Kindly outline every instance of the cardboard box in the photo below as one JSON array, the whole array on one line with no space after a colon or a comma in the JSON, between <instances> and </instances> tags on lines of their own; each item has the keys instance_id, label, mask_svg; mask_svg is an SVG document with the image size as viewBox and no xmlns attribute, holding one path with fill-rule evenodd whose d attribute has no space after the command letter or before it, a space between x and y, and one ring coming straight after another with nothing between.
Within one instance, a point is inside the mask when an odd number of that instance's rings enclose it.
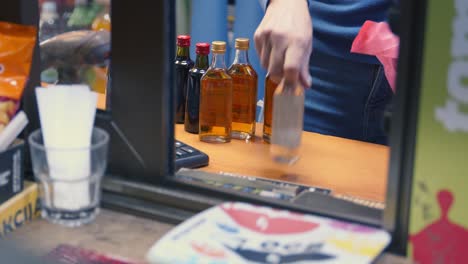
<instances>
[{"instance_id":1,"label":"cardboard box","mask_svg":"<svg viewBox=\"0 0 468 264\"><path fill-rule=\"evenodd\" d=\"M40 216L40 208L38 198L38 184L31 182L25 182L25 189L1 205L0 206L0 238L12 232L16 229L33 220Z\"/></svg>"},{"instance_id":2,"label":"cardboard box","mask_svg":"<svg viewBox=\"0 0 468 264\"><path fill-rule=\"evenodd\" d=\"M23 165L25 144L23 140L17 140L4 152L0 153L0 205L15 195L23 190L24 170Z\"/></svg>"}]
</instances>

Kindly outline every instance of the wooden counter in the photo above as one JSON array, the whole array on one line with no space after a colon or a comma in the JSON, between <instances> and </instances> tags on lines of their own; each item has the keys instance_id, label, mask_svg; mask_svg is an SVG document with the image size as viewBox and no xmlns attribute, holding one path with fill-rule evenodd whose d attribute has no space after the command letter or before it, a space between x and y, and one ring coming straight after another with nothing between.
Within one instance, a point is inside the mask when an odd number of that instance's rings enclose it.
<instances>
[{"instance_id":1,"label":"wooden counter","mask_svg":"<svg viewBox=\"0 0 468 264\"><path fill-rule=\"evenodd\" d=\"M174 226L160 222L124 214L107 210L102 210L101 214L97 217L96 221L88 225L78 228L69 228L51 224L43 220L37 220L22 227L10 234L7 238L15 241L28 251L38 255L45 255L60 244L67 244L93 250L99 252L118 256L133 260L139 263L143 263L146 254L151 246ZM384 254L375 264L410 264L411 262L406 259L387 254Z\"/></svg>"},{"instance_id":2,"label":"wooden counter","mask_svg":"<svg viewBox=\"0 0 468 264\"><path fill-rule=\"evenodd\" d=\"M41 219L36 220L23 226L12 233L5 238L13 241L23 248L27 251L35 255L41 256L45 255L61 244L65 244L80 247L137 261L144 261L145 255L151 246L166 233L173 228L173 225L161 222L103 209L92 224L76 228L70 228L53 224Z\"/></svg>"},{"instance_id":3,"label":"wooden counter","mask_svg":"<svg viewBox=\"0 0 468 264\"><path fill-rule=\"evenodd\" d=\"M387 178L387 165L389 154L389 149L383 146L311 133L303 132L302 157L293 167L280 166L272 162L269 155L269 145L263 142L259 136L248 142L234 140L228 144L211 144L200 142L197 135L193 135L185 132L182 125L176 125L176 138L207 153L210 157L210 166L201 169L212 172L226 172L284 180L328 188L339 194L348 195L384 202ZM136 260L141 262L152 244L173 227L172 225L107 210L103 210L94 223L83 227L72 229L50 224L43 220L37 220L22 227L12 233L8 238L15 240L24 247L40 255L45 254L60 244L64 243ZM410 263L405 259L385 254L377 263Z\"/></svg>"},{"instance_id":4,"label":"wooden counter","mask_svg":"<svg viewBox=\"0 0 468 264\"><path fill-rule=\"evenodd\" d=\"M384 203L386 191L389 152L389 148L385 146L307 132L303 132L301 158L294 166L282 166L274 163L271 159L269 153L269 146L261 138L262 124L257 124L257 136L248 142L236 140L226 144L212 144L200 142L197 135L185 132L182 125L176 125L176 138L208 154L210 158L210 165L201 170L212 172L226 172L295 182L330 189L337 194L352 196Z\"/></svg>"}]
</instances>

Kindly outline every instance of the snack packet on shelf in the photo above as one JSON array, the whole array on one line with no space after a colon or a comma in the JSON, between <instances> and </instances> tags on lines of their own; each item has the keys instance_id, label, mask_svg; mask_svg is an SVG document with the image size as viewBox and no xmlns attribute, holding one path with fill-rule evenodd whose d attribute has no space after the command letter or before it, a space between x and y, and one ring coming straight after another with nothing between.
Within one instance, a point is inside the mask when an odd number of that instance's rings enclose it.
<instances>
[{"instance_id":1,"label":"snack packet on shelf","mask_svg":"<svg viewBox=\"0 0 468 264\"><path fill-rule=\"evenodd\" d=\"M0 133L17 112L22 95L28 79L32 62L32 57L37 36L37 29L32 26L28 26L5 22L0 22Z\"/></svg>"},{"instance_id":2,"label":"snack packet on shelf","mask_svg":"<svg viewBox=\"0 0 468 264\"><path fill-rule=\"evenodd\" d=\"M16 113L19 108L19 101L12 100L8 98L4 97L0 97L0 133L6 127Z\"/></svg>"}]
</instances>

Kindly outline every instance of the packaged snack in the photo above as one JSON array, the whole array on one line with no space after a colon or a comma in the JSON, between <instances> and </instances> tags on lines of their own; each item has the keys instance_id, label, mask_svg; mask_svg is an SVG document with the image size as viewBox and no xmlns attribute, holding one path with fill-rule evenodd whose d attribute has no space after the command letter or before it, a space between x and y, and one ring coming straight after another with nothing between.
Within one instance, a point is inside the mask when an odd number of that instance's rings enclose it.
<instances>
[{"instance_id":1,"label":"packaged snack","mask_svg":"<svg viewBox=\"0 0 468 264\"><path fill-rule=\"evenodd\" d=\"M23 93L30 71L32 61L32 57L37 34L35 27L30 26L26 26L3 22L0 22L0 96L19 101Z\"/></svg>"},{"instance_id":2,"label":"packaged snack","mask_svg":"<svg viewBox=\"0 0 468 264\"><path fill-rule=\"evenodd\" d=\"M19 107L19 101L12 100L8 98L4 97L0 97L0 132L2 131L11 120L17 111Z\"/></svg>"},{"instance_id":3,"label":"packaged snack","mask_svg":"<svg viewBox=\"0 0 468 264\"><path fill-rule=\"evenodd\" d=\"M0 131L7 125L18 109L19 103L28 79L32 62L32 57L37 35L37 31L35 27L31 26L27 26L4 22L0 22Z\"/></svg>"}]
</instances>

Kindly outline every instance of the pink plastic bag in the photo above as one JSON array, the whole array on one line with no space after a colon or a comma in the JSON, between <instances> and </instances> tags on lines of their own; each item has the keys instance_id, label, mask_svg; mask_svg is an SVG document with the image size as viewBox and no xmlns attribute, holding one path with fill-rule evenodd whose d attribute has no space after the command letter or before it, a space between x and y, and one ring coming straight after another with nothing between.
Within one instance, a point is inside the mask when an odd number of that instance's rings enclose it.
<instances>
[{"instance_id":1,"label":"pink plastic bag","mask_svg":"<svg viewBox=\"0 0 468 264\"><path fill-rule=\"evenodd\" d=\"M386 22L380 22L366 21L363 25L357 36L354 40L350 52L376 56L377 58L382 64L384 68L385 75L394 93L395 91L395 87L397 68L399 45L399 38L391 32L390 28Z\"/></svg>"}]
</instances>

